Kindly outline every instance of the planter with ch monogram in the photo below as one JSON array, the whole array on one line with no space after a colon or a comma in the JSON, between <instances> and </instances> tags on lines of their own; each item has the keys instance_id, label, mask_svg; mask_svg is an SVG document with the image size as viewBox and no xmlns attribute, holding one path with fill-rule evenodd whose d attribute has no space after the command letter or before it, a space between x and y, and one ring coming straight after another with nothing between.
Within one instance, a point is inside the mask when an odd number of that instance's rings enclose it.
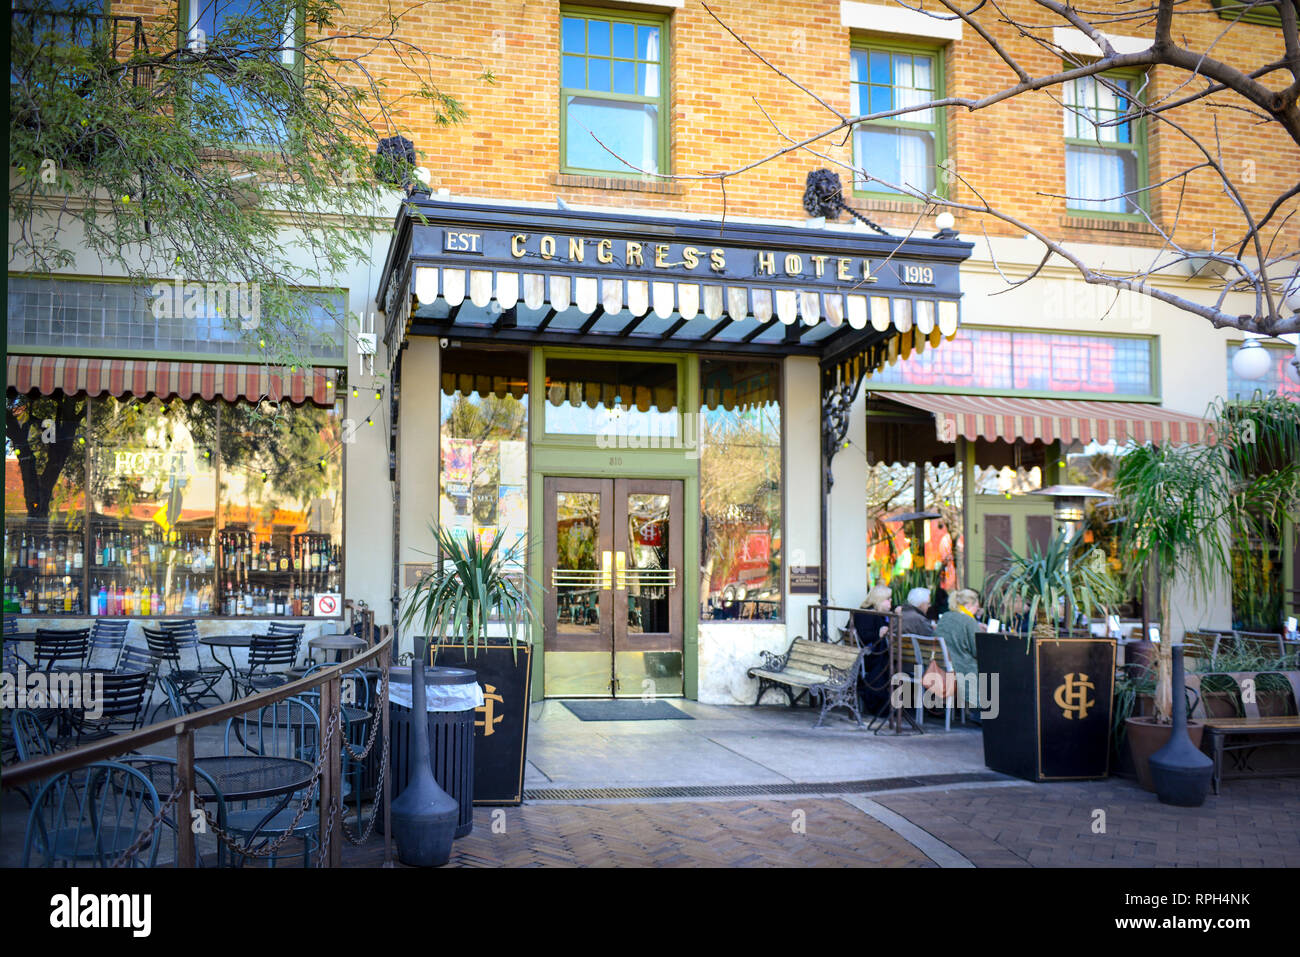
<instances>
[{"instance_id":1,"label":"planter with ch monogram","mask_svg":"<svg viewBox=\"0 0 1300 957\"><path fill-rule=\"evenodd\" d=\"M1115 642L1111 639L1088 637L1050 639L983 633L976 635L979 672L989 675L988 686L994 699L981 722L986 764L990 769L1032 781L1103 779L1110 774L1110 743L1115 671Z\"/></svg>"}]
</instances>

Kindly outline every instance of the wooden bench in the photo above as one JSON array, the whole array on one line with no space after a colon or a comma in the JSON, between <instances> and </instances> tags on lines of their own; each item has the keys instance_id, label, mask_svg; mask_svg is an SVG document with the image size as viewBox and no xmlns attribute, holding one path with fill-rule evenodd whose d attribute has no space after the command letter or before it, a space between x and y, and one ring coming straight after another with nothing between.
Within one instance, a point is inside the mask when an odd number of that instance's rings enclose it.
<instances>
[{"instance_id":1,"label":"wooden bench","mask_svg":"<svg viewBox=\"0 0 1300 957\"><path fill-rule=\"evenodd\" d=\"M1196 699L1189 716L1202 723L1214 764L1212 781L1214 792L1218 795L1223 775L1223 757L1226 752L1234 755L1234 771L1250 773L1249 758L1259 748L1272 745L1296 743L1300 736L1300 714L1274 716L1260 715L1257 697L1261 677L1265 675L1281 675L1291 688L1293 712L1300 703L1300 671L1267 671L1263 672L1205 672L1186 675L1185 685L1196 693ZM1228 678L1238 687L1233 701L1244 714L1231 717L1208 716L1202 689L1204 679L1211 676ZM1267 769L1264 773L1281 775L1300 773L1300 768ZM1243 693L1243 683L1246 679L1251 681L1257 693L1248 696ZM1247 739L1229 744L1230 738Z\"/></svg>"},{"instance_id":2,"label":"wooden bench","mask_svg":"<svg viewBox=\"0 0 1300 957\"><path fill-rule=\"evenodd\" d=\"M791 707L806 696L821 700L821 713L815 727L821 727L828 712L837 706L849 709L860 727L862 723L858 708L857 685L865 649L861 647L812 641L796 637L787 652L781 655L766 651L760 652L763 664L749 669L747 675L760 681L755 706L759 704L765 691L775 687L785 693Z\"/></svg>"}]
</instances>

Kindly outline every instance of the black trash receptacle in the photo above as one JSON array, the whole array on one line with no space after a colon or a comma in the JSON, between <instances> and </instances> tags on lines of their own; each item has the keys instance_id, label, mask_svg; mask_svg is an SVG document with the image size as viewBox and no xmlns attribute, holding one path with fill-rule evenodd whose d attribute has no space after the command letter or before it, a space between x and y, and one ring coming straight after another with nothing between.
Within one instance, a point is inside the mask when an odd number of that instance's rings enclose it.
<instances>
[{"instance_id":1,"label":"black trash receptacle","mask_svg":"<svg viewBox=\"0 0 1300 957\"><path fill-rule=\"evenodd\" d=\"M474 768L474 708L472 704L460 710L432 710L450 686L477 685L476 672L470 669L427 666L425 683L430 709L427 714L432 770L437 783L458 803L459 813L455 837L459 838L471 833L473 820ZM393 772L392 795L397 797L407 785L410 775L412 714L410 709L396 703L390 703L390 720L392 747L390 763ZM390 672L390 681L395 685L411 685L411 668L394 666Z\"/></svg>"}]
</instances>

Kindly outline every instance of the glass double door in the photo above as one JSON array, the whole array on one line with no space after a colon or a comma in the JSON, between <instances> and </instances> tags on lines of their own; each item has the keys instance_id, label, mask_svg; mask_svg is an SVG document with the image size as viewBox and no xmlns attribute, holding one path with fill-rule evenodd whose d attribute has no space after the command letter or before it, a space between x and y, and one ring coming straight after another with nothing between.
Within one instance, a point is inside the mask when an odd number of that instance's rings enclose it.
<instances>
[{"instance_id":1,"label":"glass double door","mask_svg":"<svg viewBox=\"0 0 1300 957\"><path fill-rule=\"evenodd\" d=\"M681 695L683 691L683 545L681 531L683 484L675 480L597 479L552 477L544 480L544 688L546 696L631 697Z\"/></svg>"}]
</instances>

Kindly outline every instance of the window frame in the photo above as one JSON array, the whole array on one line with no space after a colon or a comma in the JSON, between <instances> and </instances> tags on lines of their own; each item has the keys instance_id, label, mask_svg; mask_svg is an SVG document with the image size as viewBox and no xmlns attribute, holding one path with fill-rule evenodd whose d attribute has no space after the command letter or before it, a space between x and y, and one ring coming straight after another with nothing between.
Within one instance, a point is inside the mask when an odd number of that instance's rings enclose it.
<instances>
[{"instance_id":1,"label":"window frame","mask_svg":"<svg viewBox=\"0 0 1300 957\"><path fill-rule=\"evenodd\" d=\"M210 0L178 0L177 35L177 48L183 50L187 49L190 41L190 33L198 24L193 22L196 8L201 11ZM305 82L305 63L297 48L302 46L306 39L305 23L306 15L306 0L294 0L294 62L291 69L300 85ZM273 149L272 143L240 142L225 144L231 150L244 150L261 151ZM188 111L189 102L187 97L181 101Z\"/></svg>"},{"instance_id":2,"label":"window frame","mask_svg":"<svg viewBox=\"0 0 1300 957\"><path fill-rule=\"evenodd\" d=\"M930 42L920 38L905 40L888 39L865 36L854 38L850 44L849 91L851 112L857 86L866 85L852 80L852 56L855 51L869 54L872 50L894 54L924 55L932 59L934 82L933 99L939 99L946 95L946 68L945 59L946 45L936 41ZM860 125L864 128L873 128L929 131L935 134L934 194L941 198L949 198L948 184L940 173L949 157L946 108L932 108L936 118L930 123L921 123L895 118L872 120ZM873 189L860 189L854 176L852 196L868 199L914 203L926 202L906 193ZM861 168L856 150L856 136L851 138L852 162L855 168Z\"/></svg>"},{"instance_id":3,"label":"window frame","mask_svg":"<svg viewBox=\"0 0 1300 957\"><path fill-rule=\"evenodd\" d=\"M1144 222L1151 211L1147 189L1150 185L1148 135L1146 117L1138 116L1128 121L1132 129L1132 143L1104 143L1099 140L1063 136L1064 157L1070 147L1132 151L1136 157L1137 175L1135 204L1139 207L1139 212L1119 212L1090 209L1071 205L1072 199L1068 195L1068 173L1066 173L1066 214L1074 216L1132 222ZM1130 98L1134 103L1143 104L1150 74L1140 69L1120 69L1105 71L1092 77L1099 82L1104 78L1130 81L1133 85ZM1066 62L1065 69L1077 68L1078 64ZM1070 109L1062 104L1063 119ZM1082 202L1097 202L1094 200L1076 200Z\"/></svg>"},{"instance_id":4,"label":"window frame","mask_svg":"<svg viewBox=\"0 0 1300 957\"><path fill-rule=\"evenodd\" d=\"M671 59L669 53L671 42L671 16L635 10L619 10L563 4L559 10L559 35L557 39L557 58L559 101L559 173L568 174L638 179L655 175L670 175L672 171L671 155L670 114ZM658 27L660 31L660 93L654 97L564 87L563 71L564 65L563 24L566 17ZM570 165L568 161L567 100L570 96L582 96L619 102L631 102L656 105L658 109L657 136L658 168L655 174L643 173L631 168L624 170L600 170ZM610 62L616 60L611 51ZM590 54L582 54L587 60Z\"/></svg>"}]
</instances>

